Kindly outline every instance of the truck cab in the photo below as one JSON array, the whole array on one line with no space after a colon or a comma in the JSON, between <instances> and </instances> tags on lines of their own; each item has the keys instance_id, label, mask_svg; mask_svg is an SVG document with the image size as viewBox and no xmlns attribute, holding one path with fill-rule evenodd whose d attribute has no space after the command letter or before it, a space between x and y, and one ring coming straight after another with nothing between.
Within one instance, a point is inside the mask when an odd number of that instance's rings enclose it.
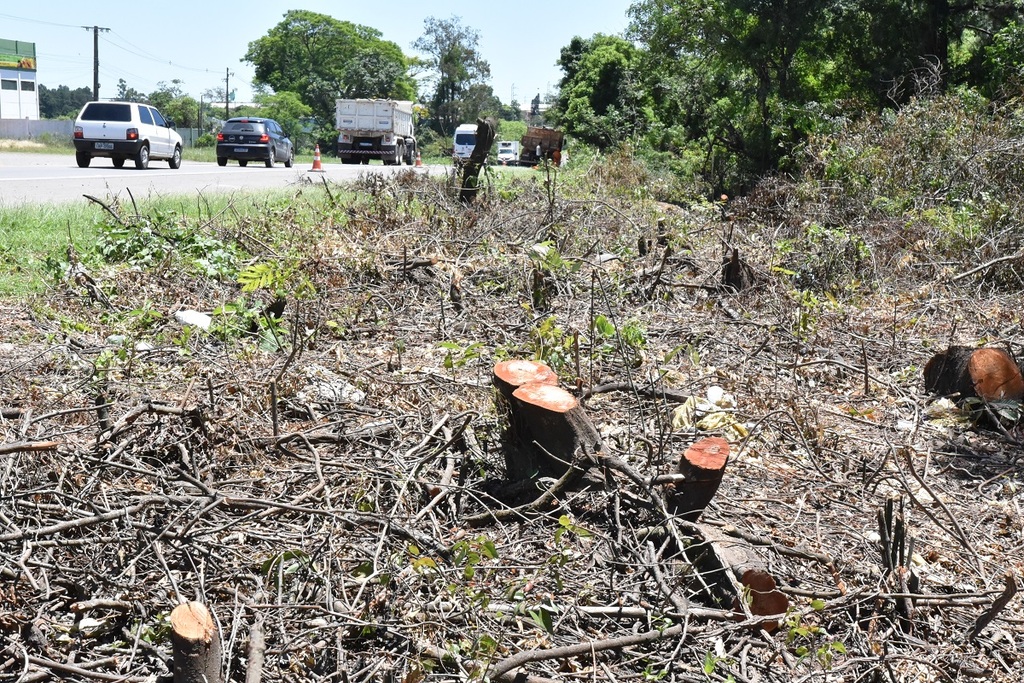
<instances>
[{"instance_id":1,"label":"truck cab","mask_svg":"<svg viewBox=\"0 0 1024 683\"><path fill-rule=\"evenodd\" d=\"M455 131L453 139L453 157L458 160L465 161L469 159L476 145L477 124L460 124Z\"/></svg>"}]
</instances>

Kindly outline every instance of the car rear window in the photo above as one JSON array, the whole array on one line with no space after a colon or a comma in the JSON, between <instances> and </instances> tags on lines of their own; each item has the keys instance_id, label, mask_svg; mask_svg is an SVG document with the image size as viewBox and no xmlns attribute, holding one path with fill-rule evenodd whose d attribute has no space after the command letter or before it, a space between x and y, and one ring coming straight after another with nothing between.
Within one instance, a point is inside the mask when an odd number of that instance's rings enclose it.
<instances>
[{"instance_id":1,"label":"car rear window","mask_svg":"<svg viewBox=\"0 0 1024 683\"><path fill-rule=\"evenodd\" d=\"M264 129L264 124L261 122L239 122L229 121L225 123L223 130L225 132L232 132L236 133L241 132L258 132L262 133Z\"/></svg>"},{"instance_id":2,"label":"car rear window","mask_svg":"<svg viewBox=\"0 0 1024 683\"><path fill-rule=\"evenodd\" d=\"M98 102L87 104L81 115L81 120L92 121L105 121L128 122L132 121L131 110L131 106L127 104Z\"/></svg>"}]
</instances>

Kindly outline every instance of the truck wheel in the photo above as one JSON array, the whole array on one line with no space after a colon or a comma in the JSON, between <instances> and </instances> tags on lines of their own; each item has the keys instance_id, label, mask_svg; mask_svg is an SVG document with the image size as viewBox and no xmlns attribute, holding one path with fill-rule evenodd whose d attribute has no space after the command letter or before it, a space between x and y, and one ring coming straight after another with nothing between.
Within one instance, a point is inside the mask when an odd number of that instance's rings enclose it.
<instances>
[{"instance_id":1,"label":"truck wheel","mask_svg":"<svg viewBox=\"0 0 1024 683\"><path fill-rule=\"evenodd\" d=\"M405 159L406 153L406 149L404 144L402 144L397 147L396 152L395 165L401 166Z\"/></svg>"},{"instance_id":2,"label":"truck wheel","mask_svg":"<svg viewBox=\"0 0 1024 683\"><path fill-rule=\"evenodd\" d=\"M89 166L91 161L91 156L85 153L79 152L76 155L76 160L78 167L85 168Z\"/></svg>"},{"instance_id":3,"label":"truck wheel","mask_svg":"<svg viewBox=\"0 0 1024 683\"><path fill-rule=\"evenodd\" d=\"M147 169L149 164L150 157L149 152L149 148L144 144L139 149L135 157L134 162L137 169Z\"/></svg>"}]
</instances>

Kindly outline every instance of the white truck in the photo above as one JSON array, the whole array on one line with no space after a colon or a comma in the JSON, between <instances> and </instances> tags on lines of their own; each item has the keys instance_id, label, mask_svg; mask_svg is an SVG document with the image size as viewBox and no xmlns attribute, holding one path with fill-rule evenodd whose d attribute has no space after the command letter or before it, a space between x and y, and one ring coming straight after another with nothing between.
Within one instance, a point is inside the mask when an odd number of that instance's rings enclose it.
<instances>
[{"instance_id":1,"label":"white truck","mask_svg":"<svg viewBox=\"0 0 1024 683\"><path fill-rule=\"evenodd\" d=\"M500 165L510 165L514 166L518 164L520 153L520 145L519 141L499 141L498 145L497 160Z\"/></svg>"},{"instance_id":2,"label":"white truck","mask_svg":"<svg viewBox=\"0 0 1024 683\"><path fill-rule=\"evenodd\" d=\"M336 104L337 152L343 164L368 164L371 159L381 159L385 165L415 164L417 148L413 122L413 102L378 99L337 99Z\"/></svg>"}]
</instances>

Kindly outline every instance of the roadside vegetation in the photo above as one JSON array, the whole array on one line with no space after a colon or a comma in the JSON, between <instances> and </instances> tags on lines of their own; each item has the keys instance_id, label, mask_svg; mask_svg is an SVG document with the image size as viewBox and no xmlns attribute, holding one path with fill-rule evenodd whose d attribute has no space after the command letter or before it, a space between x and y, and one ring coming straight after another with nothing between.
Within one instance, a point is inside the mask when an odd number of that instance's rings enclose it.
<instances>
[{"instance_id":1,"label":"roadside vegetation","mask_svg":"<svg viewBox=\"0 0 1024 683\"><path fill-rule=\"evenodd\" d=\"M5 335L0 360L6 464L0 474L4 635L14 639L28 623L36 635L0 665L11 676L58 671L70 679L170 677L169 610L197 596L218 616L230 680L242 680L257 665L264 680L512 680L517 671L536 681L583 679L717 681L1019 680L1021 605L1012 595L1023 568L1019 429L1010 421L986 429L922 393L922 365L951 342L1007 346L1020 353L1021 130L1015 113L963 95L936 95L872 117L840 122L801 144L790 173L767 176L743 196L712 196L708 183L640 150L575 147L568 168L486 173L475 203L460 204L456 176L365 176L346 187L317 182L272 195L199 196L138 203L122 195L70 209L2 213ZM508 482L517 445L495 400L489 374L496 361L519 358L543 361L579 396L616 463L603 489L566 489L554 480ZM790 607L772 619L744 612L752 595L722 596L671 540L686 528L663 511L668 489L650 478L671 473L683 449L709 434L731 440L727 476L702 519L767 566ZM735 248L749 269L751 286L735 291L722 285L722 260ZM704 401L707 420L681 418L679 408Z\"/></svg>"},{"instance_id":2,"label":"roadside vegetation","mask_svg":"<svg viewBox=\"0 0 1024 683\"><path fill-rule=\"evenodd\" d=\"M516 139L525 123L559 125L570 139L567 166L485 170L473 201L460 201L459 173L364 175L348 185L312 180L285 192L140 200L118 195L70 208L0 210L0 429L0 644L0 674L27 680L170 680L173 666L168 614L180 603L197 598L215 613L229 681L555 681L1020 681L1024 610L1018 593L1024 569L1020 404L960 405L923 392L923 366L950 345L998 347L1024 357L1024 147L1022 12L1019 4L874 3L853 8L838 5L644 0L632 4L627 35L578 37L561 50L559 92L533 96L528 117L494 97L475 29L430 17L411 59L380 30L297 10L248 46L265 111L287 119L328 157L336 96L416 98L423 160L445 160L453 125L486 116L498 124L497 139ZM547 364L600 434L602 465L590 480L513 476L527 443L491 386L496 362L524 358ZM727 440L726 475L696 527L670 511L679 459L693 444L712 436ZM122 82L119 95L183 104L176 82L146 96ZM753 611L764 594L785 600L777 614ZM771 582L743 583L750 569ZM428 77L417 93L414 69Z\"/></svg>"}]
</instances>

